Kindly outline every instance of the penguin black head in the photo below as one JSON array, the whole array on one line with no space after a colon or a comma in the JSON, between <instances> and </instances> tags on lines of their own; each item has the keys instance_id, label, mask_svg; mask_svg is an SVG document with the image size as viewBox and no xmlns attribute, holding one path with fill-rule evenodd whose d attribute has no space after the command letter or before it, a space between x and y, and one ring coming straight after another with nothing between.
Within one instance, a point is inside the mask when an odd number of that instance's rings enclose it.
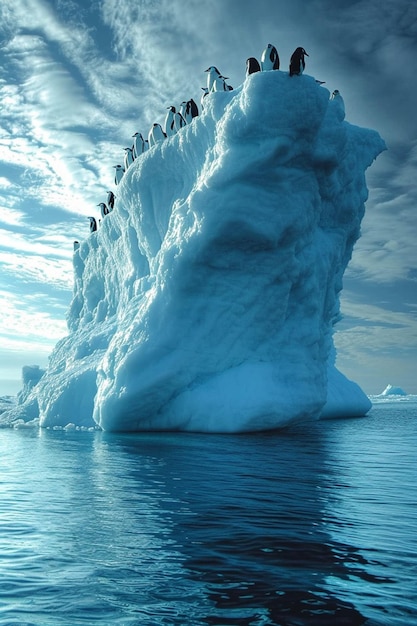
<instances>
[{"instance_id":1,"label":"penguin black head","mask_svg":"<svg viewBox=\"0 0 417 626\"><path fill-rule=\"evenodd\" d=\"M246 62L246 75L248 75L261 71L261 69L260 65L258 61L255 57L249 57Z\"/></svg>"},{"instance_id":2,"label":"penguin black head","mask_svg":"<svg viewBox=\"0 0 417 626\"><path fill-rule=\"evenodd\" d=\"M168 106L167 109L169 109L172 113L176 113L176 108L173 106Z\"/></svg>"}]
</instances>

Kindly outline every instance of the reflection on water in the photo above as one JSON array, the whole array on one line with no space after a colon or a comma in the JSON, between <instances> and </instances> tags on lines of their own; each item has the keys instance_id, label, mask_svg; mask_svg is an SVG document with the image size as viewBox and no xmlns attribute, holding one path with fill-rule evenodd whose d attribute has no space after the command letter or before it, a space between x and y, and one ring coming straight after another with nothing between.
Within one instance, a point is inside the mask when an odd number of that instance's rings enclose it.
<instances>
[{"instance_id":1,"label":"reflection on water","mask_svg":"<svg viewBox=\"0 0 417 626\"><path fill-rule=\"evenodd\" d=\"M415 507L417 488L415 478L417 432L416 407L388 407L375 407L367 419L329 421L276 433L235 436L164 434L116 435L46 431L0 431L0 624L45 626L91 624L124 626L165 624L192 625L350 625L385 626L417 623L417 561Z\"/></svg>"}]
</instances>

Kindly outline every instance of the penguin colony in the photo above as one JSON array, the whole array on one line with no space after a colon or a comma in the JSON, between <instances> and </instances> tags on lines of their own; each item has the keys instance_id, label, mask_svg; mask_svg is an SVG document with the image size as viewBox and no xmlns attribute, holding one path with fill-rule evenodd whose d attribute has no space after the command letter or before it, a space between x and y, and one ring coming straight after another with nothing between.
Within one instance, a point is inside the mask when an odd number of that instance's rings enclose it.
<instances>
[{"instance_id":1,"label":"penguin colony","mask_svg":"<svg viewBox=\"0 0 417 626\"><path fill-rule=\"evenodd\" d=\"M168 112L165 117L164 128L158 123L153 123L146 140L140 132L134 132L132 146L124 148L123 166L119 164L114 166L115 170L114 182L116 186L120 184L123 176L132 163L151 147L180 131L186 125L191 123L193 119L199 115L197 104L192 100L182 102L178 111L175 106L167 106ZM249 57L246 62L246 76L261 71L280 70L280 59L276 47L269 43L261 54L260 62L254 57ZM204 98L213 92L234 90L231 86L226 83L227 77L223 76L215 66L210 66L207 70L207 86L202 88L201 107L204 108ZM309 56L303 47L297 47L290 58L289 71L289 76L298 76L302 74L305 68L305 56ZM114 209L116 197L112 191L107 191L107 202L101 202L99 204L102 220ZM344 111L344 103L339 91L335 90L331 96L331 100L335 100ZM97 221L94 217L88 217L90 224L90 233L96 232L101 220ZM80 244L77 240L74 244L74 251L78 249ZM323 84L323 80L316 83Z\"/></svg>"}]
</instances>

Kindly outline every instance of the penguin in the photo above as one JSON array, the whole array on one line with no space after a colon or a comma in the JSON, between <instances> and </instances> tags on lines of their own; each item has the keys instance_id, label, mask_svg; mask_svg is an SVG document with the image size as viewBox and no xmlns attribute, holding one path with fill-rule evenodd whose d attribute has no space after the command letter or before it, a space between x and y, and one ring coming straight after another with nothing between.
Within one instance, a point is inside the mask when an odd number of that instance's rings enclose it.
<instances>
[{"instance_id":1,"label":"penguin","mask_svg":"<svg viewBox=\"0 0 417 626\"><path fill-rule=\"evenodd\" d=\"M176 130L177 131L184 127L187 123L183 116L180 112L176 112L174 115L174 123Z\"/></svg>"},{"instance_id":2,"label":"penguin","mask_svg":"<svg viewBox=\"0 0 417 626\"><path fill-rule=\"evenodd\" d=\"M136 158L145 151L144 139L141 133L140 132L136 132L132 137L133 137L133 154L134 158Z\"/></svg>"},{"instance_id":3,"label":"penguin","mask_svg":"<svg viewBox=\"0 0 417 626\"><path fill-rule=\"evenodd\" d=\"M214 79L212 87L212 91L228 91L229 87L226 83L226 77L220 76L219 76Z\"/></svg>"},{"instance_id":4,"label":"penguin","mask_svg":"<svg viewBox=\"0 0 417 626\"><path fill-rule=\"evenodd\" d=\"M261 58L261 63L260 63L262 71L275 70L279 70L280 64L279 56L276 47L269 43L262 53Z\"/></svg>"},{"instance_id":5,"label":"penguin","mask_svg":"<svg viewBox=\"0 0 417 626\"><path fill-rule=\"evenodd\" d=\"M125 169L120 165L115 165L114 167L116 171L115 174L115 183L116 185L120 184L120 183L125 172Z\"/></svg>"},{"instance_id":6,"label":"penguin","mask_svg":"<svg viewBox=\"0 0 417 626\"><path fill-rule=\"evenodd\" d=\"M103 218L107 215L108 215L110 211L109 210L107 206L104 202L100 202L97 206L99 206L101 211L101 217Z\"/></svg>"},{"instance_id":7,"label":"penguin","mask_svg":"<svg viewBox=\"0 0 417 626\"><path fill-rule=\"evenodd\" d=\"M129 147L125 148L124 147L125 152L124 159L124 166L125 172L133 162L134 161L133 154L133 149Z\"/></svg>"},{"instance_id":8,"label":"penguin","mask_svg":"<svg viewBox=\"0 0 417 626\"><path fill-rule=\"evenodd\" d=\"M222 79L224 80L219 83L225 82L224 81L227 77L222 76L218 69L214 66L210 66L205 72L208 72L207 81L207 85L208 93L209 93L214 90L214 84L217 79ZM217 91L221 90L225 90L223 89L217 89Z\"/></svg>"},{"instance_id":9,"label":"penguin","mask_svg":"<svg viewBox=\"0 0 417 626\"><path fill-rule=\"evenodd\" d=\"M183 101L181 104L179 113L182 115L186 124L190 123L192 120L192 118L189 101Z\"/></svg>"},{"instance_id":10,"label":"penguin","mask_svg":"<svg viewBox=\"0 0 417 626\"><path fill-rule=\"evenodd\" d=\"M337 89L333 91L330 100L333 102L337 105L338 113L338 117L341 122L344 119L345 115L345 106L343 98L340 93Z\"/></svg>"},{"instance_id":11,"label":"penguin","mask_svg":"<svg viewBox=\"0 0 417 626\"><path fill-rule=\"evenodd\" d=\"M189 100L189 101L181 103L180 112L184 118L184 119L187 124L191 122L193 118L198 116L199 114L197 105L193 99Z\"/></svg>"},{"instance_id":12,"label":"penguin","mask_svg":"<svg viewBox=\"0 0 417 626\"><path fill-rule=\"evenodd\" d=\"M95 218L93 217L88 217L88 218L90 222L90 233L96 232L97 230L97 222Z\"/></svg>"},{"instance_id":13,"label":"penguin","mask_svg":"<svg viewBox=\"0 0 417 626\"><path fill-rule=\"evenodd\" d=\"M260 64L257 59L253 57L249 57L246 62L246 76L251 75L249 74L255 73L261 71L261 67Z\"/></svg>"},{"instance_id":14,"label":"penguin","mask_svg":"<svg viewBox=\"0 0 417 626\"><path fill-rule=\"evenodd\" d=\"M149 146L150 147L154 146L157 142L161 141L166 138L166 135L163 130L160 124L156 123L155 122L149 132L148 138Z\"/></svg>"},{"instance_id":15,"label":"penguin","mask_svg":"<svg viewBox=\"0 0 417 626\"><path fill-rule=\"evenodd\" d=\"M203 87L201 88L203 91L203 95L201 97L201 105L203 109L204 107L204 99L208 94L209 92L207 87Z\"/></svg>"},{"instance_id":16,"label":"penguin","mask_svg":"<svg viewBox=\"0 0 417 626\"><path fill-rule=\"evenodd\" d=\"M194 100L192 99L190 99L187 103L187 104L189 107L191 113L191 117L193 118L198 116L199 114L198 107Z\"/></svg>"},{"instance_id":17,"label":"penguin","mask_svg":"<svg viewBox=\"0 0 417 626\"><path fill-rule=\"evenodd\" d=\"M110 212L114 209L115 197L114 193L111 191L107 191L107 206Z\"/></svg>"},{"instance_id":18,"label":"penguin","mask_svg":"<svg viewBox=\"0 0 417 626\"><path fill-rule=\"evenodd\" d=\"M80 248L80 244L79 241L75 240L74 239L73 246L73 250L74 252L78 250Z\"/></svg>"},{"instance_id":19,"label":"penguin","mask_svg":"<svg viewBox=\"0 0 417 626\"><path fill-rule=\"evenodd\" d=\"M187 121L186 117L187 101L182 101L184 102L181 102L179 111L186 121L188 124L188 119Z\"/></svg>"},{"instance_id":20,"label":"penguin","mask_svg":"<svg viewBox=\"0 0 417 626\"><path fill-rule=\"evenodd\" d=\"M166 136L170 136L174 135L177 131L175 116L176 118L176 108L173 106L168 106L170 107L166 107L169 109L167 114L165 118L164 127L164 131L166 135Z\"/></svg>"},{"instance_id":21,"label":"penguin","mask_svg":"<svg viewBox=\"0 0 417 626\"><path fill-rule=\"evenodd\" d=\"M294 52L291 57L290 61L289 74L290 76L297 75L301 75L305 68L305 63L304 56L309 56L307 52L302 47L298 47Z\"/></svg>"}]
</instances>

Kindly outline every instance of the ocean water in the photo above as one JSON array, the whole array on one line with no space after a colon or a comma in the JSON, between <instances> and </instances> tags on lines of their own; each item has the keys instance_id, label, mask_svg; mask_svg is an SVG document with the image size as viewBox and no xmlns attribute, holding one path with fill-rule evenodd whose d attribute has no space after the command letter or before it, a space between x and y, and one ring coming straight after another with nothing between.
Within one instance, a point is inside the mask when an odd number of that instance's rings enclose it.
<instances>
[{"instance_id":1,"label":"ocean water","mask_svg":"<svg viewBox=\"0 0 417 626\"><path fill-rule=\"evenodd\" d=\"M292 625L326 625L409 626L417 623L417 403L387 403L374 406L367 418L331 420L272 433L234 436L167 434L111 435L107 433L0 429L0 625L30 626L235 625L239 626Z\"/></svg>"}]
</instances>

